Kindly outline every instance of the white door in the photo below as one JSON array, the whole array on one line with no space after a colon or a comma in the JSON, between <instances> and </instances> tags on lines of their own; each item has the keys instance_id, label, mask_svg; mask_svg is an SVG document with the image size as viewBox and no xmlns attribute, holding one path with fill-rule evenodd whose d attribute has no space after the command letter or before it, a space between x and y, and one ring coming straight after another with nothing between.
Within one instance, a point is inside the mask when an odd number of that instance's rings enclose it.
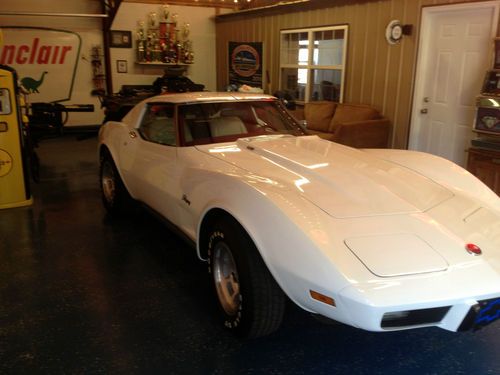
<instances>
[{"instance_id":1,"label":"white door","mask_svg":"<svg viewBox=\"0 0 500 375\"><path fill-rule=\"evenodd\" d=\"M409 149L423 151L444 157L464 166L466 159L466 150L470 144L475 107L475 98L480 92L486 70L490 69L493 46L492 38L496 35L499 1L464 4L423 8L413 106L409 145Z\"/></svg>"}]
</instances>

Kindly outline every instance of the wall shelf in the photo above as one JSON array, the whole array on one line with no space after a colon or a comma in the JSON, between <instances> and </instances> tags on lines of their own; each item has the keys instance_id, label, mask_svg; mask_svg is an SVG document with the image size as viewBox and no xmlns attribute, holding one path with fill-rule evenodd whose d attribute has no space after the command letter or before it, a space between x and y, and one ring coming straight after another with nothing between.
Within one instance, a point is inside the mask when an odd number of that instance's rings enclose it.
<instances>
[{"instance_id":1,"label":"wall shelf","mask_svg":"<svg viewBox=\"0 0 500 375\"><path fill-rule=\"evenodd\" d=\"M171 63L153 62L136 62L136 64L141 65L160 66L173 66L171 67L180 66L186 66L186 67L193 64L179 63Z\"/></svg>"},{"instance_id":2,"label":"wall shelf","mask_svg":"<svg viewBox=\"0 0 500 375\"><path fill-rule=\"evenodd\" d=\"M136 62L136 64L141 66L147 69L148 66L152 68L154 67L159 68L163 67L165 76L174 77L181 76L185 74L188 70L189 66L193 64L179 63L172 63L152 62Z\"/></svg>"}]
</instances>

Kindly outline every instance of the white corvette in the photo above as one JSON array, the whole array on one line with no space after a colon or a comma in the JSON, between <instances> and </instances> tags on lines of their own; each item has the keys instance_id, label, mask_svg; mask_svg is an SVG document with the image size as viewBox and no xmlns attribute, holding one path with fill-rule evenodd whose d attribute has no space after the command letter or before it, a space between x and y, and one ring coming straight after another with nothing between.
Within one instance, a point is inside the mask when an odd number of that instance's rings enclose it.
<instances>
[{"instance_id":1,"label":"white corvette","mask_svg":"<svg viewBox=\"0 0 500 375\"><path fill-rule=\"evenodd\" d=\"M358 150L307 135L276 99L265 95L230 93L189 93L158 96L139 103L119 122L108 122L101 129L99 139L100 175L104 205L112 213L120 212L131 198L151 208L195 244L200 259L208 261L211 278L226 326L242 336L262 336L277 329L282 319L286 296L303 309L352 326L372 331L385 331L434 326L453 331L478 328L500 317L500 199L479 180L453 163L431 155L403 150Z\"/></svg>"}]
</instances>

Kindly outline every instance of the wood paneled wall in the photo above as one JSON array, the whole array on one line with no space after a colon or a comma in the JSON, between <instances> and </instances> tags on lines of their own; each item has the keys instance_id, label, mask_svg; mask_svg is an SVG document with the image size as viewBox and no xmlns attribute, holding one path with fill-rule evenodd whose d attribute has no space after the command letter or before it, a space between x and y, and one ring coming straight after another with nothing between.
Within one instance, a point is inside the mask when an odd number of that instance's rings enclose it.
<instances>
[{"instance_id":1,"label":"wood paneled wall","mask_svg":"<svg viewBox=\"0 0 500 375\"><path fill-rule=\"evenodd\" d=\"M286 6L281 9L273 9L220 16L216 18L217 58L217 88L222 89L228 84L228 58L227 45L228 41L253 42L262 41L264 45L263 67L270 75L270 94L278 89L279 81L279 52L280 30L290 28L310 27L341 24L349 24L349 35L344 102L369 104L375 107L393 122L392 147L397 148L406 148L408 139L416 59L421 13L421 7L465 2L461 0L369 0L359 1L337 0L312 2L306 5ZM389 21L397 18L404 24L413 24L412 35L406 36L398 45L389 45L385 39L385 29Z\"/></svg>"}]
</instances>

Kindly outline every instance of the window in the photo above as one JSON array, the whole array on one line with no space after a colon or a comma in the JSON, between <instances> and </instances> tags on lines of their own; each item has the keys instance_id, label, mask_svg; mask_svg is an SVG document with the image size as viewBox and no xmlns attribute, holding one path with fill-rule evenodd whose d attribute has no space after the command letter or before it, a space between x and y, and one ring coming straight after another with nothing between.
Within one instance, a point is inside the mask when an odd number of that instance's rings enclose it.
<instances>
[{"instance_id":1,"label":"window","mask_svg":"<svg viewBox=\"0 0 500 375\"><path fill-rule=\"evenodd\" d=\"M262 100L260 101L253 101L217 102L180 105L178 112L179 126L182 133L183 145L187 146L226 142L233 142L239 138L254 136L274 134L304 135L303 131L284 109L279 101Z\"/></svg>"},{"instance_id":2,"label":"window","mask_svg":"<svg viewBox=\"0 0 500 375\"><path fill-rule=\"evenodd\" d=\"M8 89L2 88L0 90L0 114L5 115L7 115L11 113L10 93Z\"/></svg>"},{"instance_id":3,"label":"window","mask_svg":"<svg viewBox=\"0 0 500 375\"><path fill-rule=\"evenodd\" d=\"M289 94L298 101L306 102L324 100L342 102L343 98L348 27L347 25L295 30L281 30L280 61L280 89Z\"/></svg>"},{"instance_id":4,"label":"window","mask_svg":"<svg viewBox=\"0 0 500 375\"><path fill-rule=\"evenodd\" d=\"M174 106L170 104L152 104L147 105L146 110L140 125L139 131L143 139L156 143L173 146L177 145L176 138L174 115Z\"/></svg>"}]
</instances>

